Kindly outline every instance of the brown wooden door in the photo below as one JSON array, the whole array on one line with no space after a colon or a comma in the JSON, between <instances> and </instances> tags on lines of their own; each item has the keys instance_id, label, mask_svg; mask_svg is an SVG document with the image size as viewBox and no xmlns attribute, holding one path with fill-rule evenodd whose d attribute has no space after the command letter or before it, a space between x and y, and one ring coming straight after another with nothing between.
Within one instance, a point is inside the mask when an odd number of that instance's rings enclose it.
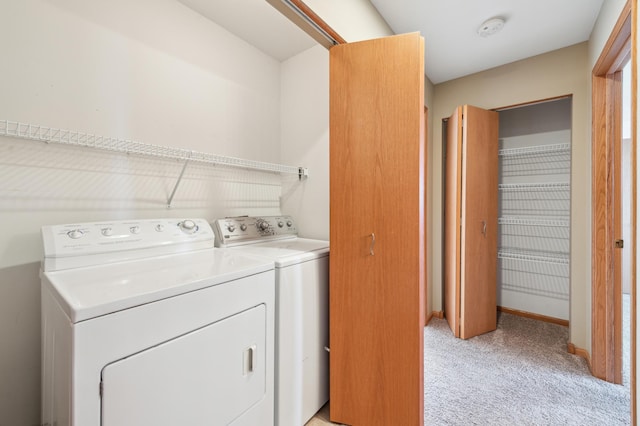
<instances>
[{"instance_id":1,"label":"brown wooden door","mask_svg":"<svg viewBox=\"0 0 640 426\"><path fill-rule=\"evenodd\" d=\"M461 195L461 260L460 313L460 337L465 339L496 329L496 296L498 204L498 113L466 105L463 112L462 182Z\"/></svg>"},{"instance_id":2,"label":"brown wooden door","mask_svg":"<svg viewBox=\"0 0 640 426\"><path fill-rule=\"evenodd\" d=\"M447 152L445 186L445 314L450 327L455 336L465 339L496 329L496 280L497 258L498 164L498 113L465 105L455 109L447 124Z\"/></svg>"},{"instance_id":3,"label":"brown wooden door","mask_svg":"<svg viewBox=\"0 0 640 426\"><path fill-rule=\"evenodd\" d=\"M330 269L330 396L332 421L352 425L423 425L423 389L424 257L424 199L423 40L417 33L335 46L330 51L330 234L331 246Z\"/></svg>"}]
</instances>

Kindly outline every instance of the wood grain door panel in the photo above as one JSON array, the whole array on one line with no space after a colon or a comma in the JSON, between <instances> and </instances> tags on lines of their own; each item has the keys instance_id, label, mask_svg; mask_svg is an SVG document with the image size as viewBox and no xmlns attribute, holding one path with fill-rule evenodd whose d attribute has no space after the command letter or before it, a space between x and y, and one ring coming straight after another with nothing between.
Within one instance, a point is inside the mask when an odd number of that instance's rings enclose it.
<instances>
[{"instance_id":1,"label":"wood grain door panel","mask_svg":"<svg viewBox=\"0 0 640 426\"><path fill-rule=\"evenodd\" d=\"M464 111L462 167L463 175L462 180L461 265L460 312L460 337L466 339L496 329L496 285L497 263L498 189L498 113L466 105Z\"/></svg>"},{"instance_id":2,"label":"wood grain door panel","mask_svg":"<svg viewBox=\"0 0 640 426\"><path fill-rule=\"evenodd\" d=\"M424 156L423 41L418 33L334 46L330 51L330 233L331 247L330 270L330 393L332 421L352 425L423 425L423 391L424 255ZM376 234L373 248L372 233Z\"/></svg>"}]
</instances>

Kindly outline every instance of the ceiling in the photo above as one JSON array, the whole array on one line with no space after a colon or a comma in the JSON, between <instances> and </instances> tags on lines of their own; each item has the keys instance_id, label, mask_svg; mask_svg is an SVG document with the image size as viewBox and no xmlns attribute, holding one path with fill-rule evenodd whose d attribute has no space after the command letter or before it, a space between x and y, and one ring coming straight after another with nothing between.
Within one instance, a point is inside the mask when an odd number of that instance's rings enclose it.
<instances>
[{"instance_id":1,"label":"ceiling","mask_svg":"<svg viewBox=\"0 0 640 426\"><path fill-rule=\"evenodd\" d=\"M370 0L396 34L420 31L425 38L425 71L432 83L436 84L588 40L601 6L604 0L380 0ZM278 60L283 61L315 45L315 41L272 7L264 0L178 0L182 3ZM476 31L484 21L495 16L505 18L505 26L500 32L488 37L480 37Z\"/></svg>"},{"instance_id":2,"label":"ceiling","mask_svg":"<svg viewBox=\"0 0 640 426\"><path fill-rule=\"evenodd\" d=\"M370 0L395 33L420 31L425 38L425 71L430 80L435 84L568 46L588 40L601 7L604 0ZM486 19L500 17L505 19L505 26L500 32L485 38L478 36L477 30Z\"/></svg>"},{"instance_id":3,"label":"ceiling","mask_svg":"<svg viewBox=\"0 0 640 426\"><path fill-rule=\"evenodd\" d=\"M314 40L268 3L264 0L177 0L181 3L194 10L265 53L279 61L283 61L317 44Z\"/></svg>"}]
</instances>

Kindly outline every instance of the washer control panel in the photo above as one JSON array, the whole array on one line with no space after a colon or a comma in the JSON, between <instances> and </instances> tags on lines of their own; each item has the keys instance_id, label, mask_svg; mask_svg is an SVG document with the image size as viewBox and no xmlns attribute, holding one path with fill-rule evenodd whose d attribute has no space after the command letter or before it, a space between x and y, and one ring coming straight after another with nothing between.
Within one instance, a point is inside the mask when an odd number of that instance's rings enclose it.
<instances>
[{"instance_id":1,"label":"washer control panel","mask_svg":"<svg viewBox=\"0 0 640 426\"><path fill-rule=\"evenodd\" d=\"M87 262L91 262L90 256L109 254L121 260L125 258L133 259L148 256L153 249L153 254L168 254L214 247L214 234L208 222L204 219L186 219L153 219L122 221L114 221L45 226L42 229L45 264L47 259L58 258L87 257ZM109 262L104 259L95 261Z\"/></svg>"},{"instance_id":2,"label":"washer control panel","mask_svg":"<svg viewBox=\"0 0 640 426\"><path fill-rule=\"evenodd\" d=\"M265 240L288 238L292 238L297 236L297 230L294 222L291 216L262 216L258 217L241 216L215 220L212 225L216 238L216 247L222 247L239 244L243 244Z\"/></svg>"}]
</instances>

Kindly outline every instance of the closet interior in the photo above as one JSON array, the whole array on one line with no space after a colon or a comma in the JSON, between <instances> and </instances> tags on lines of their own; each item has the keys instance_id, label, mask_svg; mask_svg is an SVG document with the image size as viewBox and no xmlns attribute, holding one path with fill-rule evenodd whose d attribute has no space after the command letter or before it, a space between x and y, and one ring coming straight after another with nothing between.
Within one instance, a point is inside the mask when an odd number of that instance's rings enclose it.
<instances>
[{"instance_id":1,"label":"closet interior","mask_svg":"<svg viewBox=\"0 0 640 426\"><path fill-rule=\"evenodd\" d=\"M499 174L497 302L498 306L563 320L569 320L570 281L569 276L570 267L571 123L571 97L558 99L499 111Z\"/></svg>"}]
</instances>

